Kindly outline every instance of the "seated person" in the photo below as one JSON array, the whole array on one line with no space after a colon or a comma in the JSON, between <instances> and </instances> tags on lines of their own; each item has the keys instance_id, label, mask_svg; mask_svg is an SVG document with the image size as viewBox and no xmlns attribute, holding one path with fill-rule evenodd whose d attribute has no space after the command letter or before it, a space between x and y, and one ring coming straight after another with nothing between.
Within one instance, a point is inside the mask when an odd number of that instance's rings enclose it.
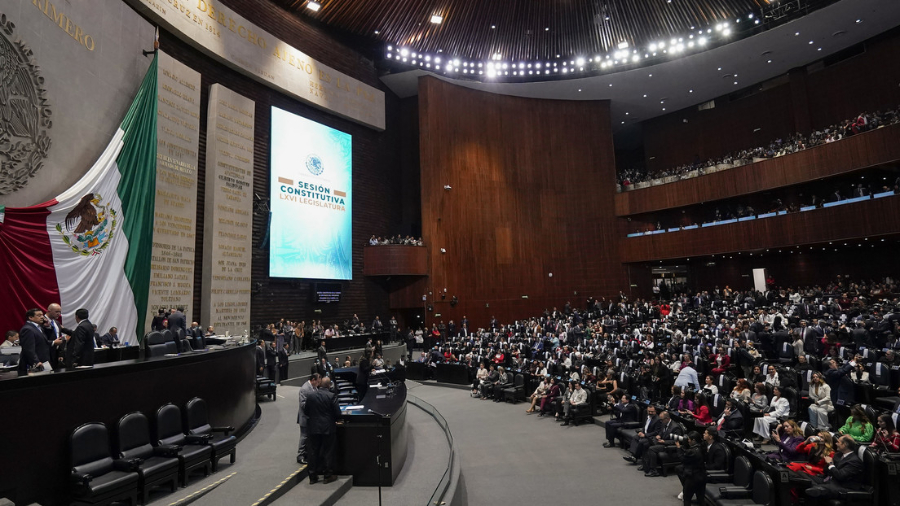
<instances>
[{"instance_id":1,"label":"seated person","mask_svg":"<svg viewBox=\"0 0 900 506\"><path fill-rule=\"evenodd\" d=\"M863 486L863 476L864 468L863 463L857 454L858 444L850 435L842 435L836 440L835 457L824 456L823 460L826 464L825 472L826 478L813 475L813 479L817 484L805 491L806 496L815 499L838 499L842 490L860 490Z\"/></svg>"},{"instance_id":2,"label":"seated person","mask_svg":"<svg viewBox=\"0 0 900 506\"><path fill-rule=\"evenodd\" d=\"M849 435L858 443L864 443L873 441L874 431L874 427L863 409L858 403L851 408L851 413L843 426L839 430L839 434Z\"/></svg>"},{"instance_id":3,"label":"seated person","mask_svg":"<svg viewBox=\"0 0 900 506\"><path fill-rule=\"evenodd\" d=\"M776 386L780 386L780 380L777 371L773 365L769 365L767 370L768 374L766 375L764 383L767 385Z\"/></svg>"},{"instance_id":4,"label":"seated person","mask_svg":"<svg viewBox=\"0 0 900 506\"><path fill-rule=\"evenodd\" d=\"M606 437L607 441L603 445L604 448L610 448L615 447L615 438L620 427L626 424L638 421L639 411L638 407L630 402L629 397L623 394L620 399L620 402L616 404L612 407L612 418L605 423ZM612 395L608 397L610 403L614 402Z\"/></svg>"},{"instance_id":5,"label":"seated person","mask_svg":"<svg viewBox=\"0 0 900 506\"><path fill-rule=\"evenodd\" d=\"M877 422L878 428L875 432L874 439L870 448L879 453L887 452L892 453L900 452L900 432L898 432L892 419L889 414L884 413L878 416Z\"/></svg>"},{"instance_id":6,"label":"seated person","mask_svg":"<svg viewBox=\"0 0 900 506\"><path fill-rule=\"evenodd\" d=\"M0 348L4 348L18 346L19 342L19 335L17 331L13 330L6 331L4 343L0 344Z\"/></svg>"},{"instance_id":7,"label":"seated person","mask_svg":"<svg viewBox=\"0 0 900 506\"><path fill-rule=\"evenodd\" d=\"M715 366L711 371L713 375L717 376L724 373L728 368L730 364L731 360L729 356L725 352L724 347L720 346L717 350L717 354L713 356L710 362Z\"/></svg>"},{"instance_id":8,"label":"seated person","mask_svg":"<svg viewBox=\"0 0 900 506\"><path fill-rule=\"evenodd\" d=\"M792 470L815 476L824 474L827 465L824 459L826 456L833 457L834 453L834 447L833 438L830 432L822 431L815 435L811 436L797 446L796 450L798 454L806 456L806 462L795 462L788 464L788 468Z\"/></svg>"},{"instance_id":9,"label":"seated person","mask_svg":"<svg viewBox=\"0 0 900 506\"><path fill-rule=\"evenodd\" d=\"M570 385L570 391L574 386L574 389L569 399L563 403L564 415L565 421L560 425L567 426L573 421L574 415L574 411L581 409L587 405L588 395L587 391L583 389L581 383L571 382Z\"/></svg>"},{"instance_id":10,"label":"seated person","mask_svg":"<svg viewBox=\"0 0 900 506\"><path fill-rule=\"evenodd\" d=\"M765 444L768 442L770 433L770 426L781 418L786 417L790 411L790 406L788 400L781 396L781 392L779 387L773 388L773 397L770 404L759 418L755 418L753 432L759 436Z\"/></svg>"},{"instance_id":11,"label":"seated person","mask_svg":"<svg viewBox=\"0 0 900 506\"><path fill-rule=\"evenodd\" d=\"M712 375L707 375L705 378L705 384L703 387L702 391L706 393L711 397L718 394L718 387L714 383L714 379Z\"/></svg>"},{"instance_id":12,"label":"seated person","mask_svg":"<svg viewBox=\"0 0 900 506\"><path fill-rule=\"evenodd\" d=\"M534 392L530 395L531 404L530 408L525 413L533 413L535 410L535 405L544 398L548 392L550 388L550 383L549 378L546 377L540 381Z\"/></svg>"},{"instance_id":13,"label":"seated person","mask_svg":"<svg viewBox=\"0 0 900 506\"><path fill-rule=\"evenodd\" d=\"M622 458L636 466L638 461L652 444L661 428L661 421L657 415L655 406L651 405L647 407L647 417L644 423L643 427L631 441L629 450L631 454Z\"/></svg>"},{"instance_id":14,"label":"seated person","mask_svg":"<svg viewBox=\"0 0 900 506\"><path fill-rule=\"evenodd\" d=\"M541 401L541 406L539 414L539 418L549 411L550 407L562 394L562 387L560 386L556 377L552 377L550 387L547 393Z\"/></svg>"},{"instance_id":15,"label":"seated person","mask_svg":"<svg viewBox=\"0 0 900 506\"><path fill-rule=\"evenodd\" d=\"M506 386L510 379L509 375L504 367L498 366L499 376L496 382L494 382L491 394L493 398L494 402L501 402L503 398L503 393L502 391Z\"/></svg>"},{"instance_id":16,"label":"seated person","mask_svg":"<svg viewBox=\"0 0 900 506\"><path fill-rule=\"evenodd\" d=\"M777 428L771 432L772 441L778 448L778 452L769 453L768 457L783 461L795 461L802 460L804 455L796 449L804 440L800 427L792 420L787 420Z\"/></svg>"},{"instance_id":17,"label":"seated person","mask_svg":"<svg viewBox=\"0 0 900 506\"><path fill-rule=\"evenodd\" d=\"M764 383L756 383L754 386L754 392L751 396L749 402L747 402L750 412L756 417L766 410L769 405L768 399L766 395L766 388Z\"/></svg>"},{"instance_id":18,"label":"seated person","mask_svg":"<svg viewBox=\"0 0 900 506\"><path fill-rule=\"evenodd\" d=\"M643 466L638 470L643 470L646 477L657 477L659 475L656 469L661 455L675 450L676 438L684 435L682 427L677 423L671 420L668 412L662 412L660 416L661 425L660 432L656 437L652 445L646 452L643 457Z\"/></svg>"},{"instance_id":19,"label":"seated person","mask_svg":"<svg viewBox=\"0 0 900 506\"><path fill-rule=\"evenodd\" d=\"M694 409L694 405L693 398L694 396L693 391L686 389L682 389L681 393L681 397L678 403L677 409L676 411L683 416L688 415L688 413L692 413Z\"/></svg>"},{"instance_id":20,"label":"seated person","mask_svg":"<svg viewBox=\"0 0 900 506\"><path fill-rule=\"evenodd\" d=\"M499 380L499 373L496 369L495 365L491 363L488 373L487 377L479 383L479 394L482 399L488 398L488 396L492 393L494 384Z\"/></svg>"},{"instance_id":21,"label":"seated person","mask_svg":"<svg viewBox=\"0 0 900 506\"><path fill-rule=\"evenodd\" d=\"M727 399L725 408L722 414L716 423L716 427L720 434L737 437L743 437L744 427L744 422L743 415L736 405L734 399Z\"/></svg>"},{"instance_id":22,"label":"seated person","mask_svg":"<svg viewBox=\"0 0 900 506\"><path fill-rule=\"evenodd\" d=\"M744 379L742 378L737 380L737 382L730 395L731 398L739 400L747 404L750 402L752 391L751 393L750 384Z\"/></svg>"},{"instance_id":23,"label":"seated person","mask_svg":"<svg viewBox=\"0 0 900 506\"><path fill-rule=\"evenodd\" d=\"M709 407L709 396L703 393L697 395L695 402L695 407L693 414L695 424L699 426L705 426L711 424L713 421L710 414Z\"/></svg>"}]
</instances>

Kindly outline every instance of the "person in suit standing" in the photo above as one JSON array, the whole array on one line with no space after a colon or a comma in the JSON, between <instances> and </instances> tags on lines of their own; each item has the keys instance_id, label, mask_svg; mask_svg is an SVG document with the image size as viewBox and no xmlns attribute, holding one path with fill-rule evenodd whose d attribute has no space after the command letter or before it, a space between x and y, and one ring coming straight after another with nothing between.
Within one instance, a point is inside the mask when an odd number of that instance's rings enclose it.
<instances>
[{"instance_id":1,"label":"person in suit standing","mask_svg":"<svg viewBox=\"0 0 900 506\"><path fill-rule=\"evenodd\" d=\"M308 417L304 412L304 408L307 396L312 393L318 388L321 378L319 374L313 373L307 382L302 385L299 390L299 403L298 420L297 422L300 426L300 439L298 448L297 461L298 464L307 464L307 452L308 428Z\"/></svg>"},{"instance_id":2,"label":"person in suit standing","mask_svg":"<svg viewBox=\"0 0 900 506\"><path fill-rule=\"evenodd\" d=\"M848 375L856 368L856 363L852 360L839 367L836 360L830 360L824 374L824 380L831 388L832 405L852 406L855 402L855 385Z\"/></svg>"},{"instance_id":3,"label":"person in suit standing","mask_svg":"<svg viewBox=\"0 0 900 506\"><path fill-rule=\"evenodd\" d=\"M186 351L185 346L187 345L187 341L185 341L187 326L186 318L183 307L178 307L175 311L170 314L168 318L168 329L172 332L178 348L178 352Z\"/></svg>"},{"instance_id":4,"label":"person in suit standing","mask_svg":"<svg viewBox=\"0 0 900 506\"><path fill-rule=\"evenodd\" d=\"M288 376L289 356L288 349L290 345L288 342L284 342L280 350L278 350L278 381L280 385Z\"/></svg>"},{"instance_id":5,"label":"person in suit standing","mask_svg":"<svg viewBox=\"0 0 900 506\"><path fill-rule=\"evenodd\" d=\"M74 312L77 326L71 337L68 338L69 342L66 347L66 369L72 369L82 366L94 366L94 336L93 324L88 320L89 316L89 311L83 307Z\"/></svg>"},{"instance_id":6,"label":"person in suit standing","mask_svg":"<svg viewBox=\"0 0 900 506\"><path fill-rule=\"evenodd\" d=\"M66 354L67 339L64 335L71 335L72 331L62 327L59 323L59 319L61 315L61 306L57 303L52 303L47 306L45 314L46 320L43 325L43 331L48 342L50 364L54 371L64 366Z\"/></svg>"},{"instance_id":7,"label":"person in suit standing","mask_svg":"<svg viewBox=\"0 0 900 506\"><path fill-rule=\"evenodd\" d=\"M303 412L308 418L307 427L308 435L309 465L309 478L310 484L318 483L318 475L324 474L323 484L331 483L337 479L334 474L335 458L336 423L341 413L337 397L330 391L331 381L328 377L322 379L317 389L306 396Z\"/></svg>"},{"instance_id":8,"label":"person in suit standing","mask_svg":"<svg viewBox=\"0 0 900 506\"><path fill-rule=\"evenodd\" d=\"M256 350L256 354L257 376L264 376L265 374L266 355L265 352L266 344L264 340L260 339L258 342L258 346Z\"/></svg>"},{"instance_id":9,"label":"person in suit standing","mask_svg":"<svg viewBox=\"0 0 900 506\"><path fill-rule=\"evenodd\" d=\"M327 361L328 357L327 356L327 351L325 347L325 340L321 340L320 343L319 347L317 349L317 360L322 360L323 358Z\"/></svg>"},{"instance_id":10,"label":"person in suit standing","mask_svg":"<svg viewBox=\"0 0 900 506\"><path fill-rule=\"evenodd\" d=\"M276 378L277 352L274 341L273 341L266 344L265 348L266 366L266 375L271 380L275 382Z\"/></svg>"},{"instance_id":11,"label":"person in suit standing","mask_svg":"<svg viewBox=\"0 0 900 506\"><path fill-rule=\"evenodd\" d=\"M26 321L19 333L19 343L21 347L20 357L17 370L19 376L26 376L29 370L41 366L49 366L49 357L43 360L38 352L38 348L42 346L48 348L46 339L42 325L46 319L41 309L35 308L26 312Z\"/></svg>"},{"instance_id":12,"label":"person in suit standing","mask_svg":"<svg viewBox=\"0 0 900 506\"><path fill-rule=\"evenodd\" d=\"M161 332L165 330L164 322L166 318L165 314L165 310L161 308L162 309L158 309L158 312L156 316L154 316L151 322L151 331L159 331Z\"/></svg>"}]
</instances>

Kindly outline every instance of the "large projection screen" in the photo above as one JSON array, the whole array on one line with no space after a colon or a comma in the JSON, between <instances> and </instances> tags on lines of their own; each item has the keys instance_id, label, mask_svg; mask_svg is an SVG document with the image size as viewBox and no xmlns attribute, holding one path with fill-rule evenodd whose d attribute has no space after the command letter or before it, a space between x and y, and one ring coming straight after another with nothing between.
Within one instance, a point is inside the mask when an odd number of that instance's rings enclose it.
<instances>
[{"instance_id":1,"label":"large projection screen","mask_svg":"<svg viewBox=\"0 0 900 506\"><path fill-rule=\"evenodd\" d=\"M352 139L350 135L280 109L273 107L271 117L271 207L269 273L271 277L352 280Z\"/></svg>"}]
</instances>

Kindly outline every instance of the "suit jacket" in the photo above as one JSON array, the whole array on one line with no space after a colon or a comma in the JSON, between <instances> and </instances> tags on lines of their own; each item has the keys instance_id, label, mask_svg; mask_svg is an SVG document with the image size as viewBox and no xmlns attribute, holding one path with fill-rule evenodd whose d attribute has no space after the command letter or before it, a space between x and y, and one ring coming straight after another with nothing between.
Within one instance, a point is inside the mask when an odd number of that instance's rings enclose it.
<instances>
[{"instance_id":1,"label":"suit jacket","mask_svg":"<svg viewBox=\"0 0 900 506\"><path fill-rule=\"evenodd\" d=\"M646 426L646 420L644 421L645 425L640 428L639 431L643 431L646 438L655 439L656 435L660 433L662 429L662 423L658 416L654 416L651 420L649 425L646 431L644 431L644 426Z\"/></svg>"},{"instance_id":2,"label":"suit jacket","mask_svg":"<svg viewBox=\"0 0 900 506\"><path fill-rule=\"evenodd\" d=\"M179 340L185 337L187 326L185 315L179 311L175 311L168 317L168 329L172 331L176 339Z\"/></svg>"},{"instance_id":3,"label":"suit jacket","mask_svg":"<svg viewBox=\"0 0 900 506\"><path fill-rule=\"evenodd\" d=\"M306 395L306 399L303 408L303 412L308 418L307 427L309 434L316 435L325 435L334 433L336 422L341 413L337 397L331 392L325 389L320 388Z\"/></svg>"},{"instance_id":4,"label":"suit jacket","mask_svg":"<svg viewBox=\"0 0 900 506\"><path fill-rule=\"evenodd\" d=\"M863 481L864 465L855 451L845 455L835 455L833 461L834 467L828 467L826 473L841 487L853 490L857 490L863 488Z\"/></svg>"},{"instance_id":5,"label":"suit jacket","mask_svg":"<svg viewBox=\"0 0 900 506\"><path fill-rule=\"evenodd\" d=\"M842 404L846 406L853 405L855 398L855 385L848 375L853 369L849 362L836 369L829 369L824 372L824 378L831 388L832 401L835 406Z\"/></svg>"},{"instance_id":6,"label":"suit jacket","mask_svg":"<svg viewBox=\"0 0 900 506\"><path fill-rule=\"evenodd\" d=\"M726 416L720 430L727 431L738 431L743 432L744 424L743 415L739 409L735 408L730 414Z\"/></svg>"},{"instance_id":7,"label":"suit jacket","mask_svg":"<svg viewBox=\"0 0 900 506\"><path fill-rule=\"evenodd\" d=\"M261 374L260 370L265 368L266 356L265 350L262 347L258 346L256 348L256 359L257 375Z\"/></svg>"},{"instance_id":8,"label":"suit jacket","mask_svg":"<svg viewBox=\"0 0 900 506\"><path fill-rule=\"evenodd\" d=\"M66 348L66 365L67 369L79 366L94 366L94 335L93 326L89 320L86 319L81 321L75 329Z\"/></svg>"},{"instance_id":9,"label":"suit jacket","mask_svg":"<svg viewBox=\"0 0 900 506\"><path fill-rule=\"evenodd\" d=\"M308 380L299 388L299 406L297 422L302 427L307 426L308 418L304 412L304 408L307 396L316 391L316 388Z\"/></svg>"},{"instance_id":10,"label":"suit jacket","mask_svg":"<svg viewBox=\"0 0 900 506\"><path fill-rule=\"evenodd\" d=\"M665 441L664 445L674 445L675 442L672 437L676 435L680 436L684 435L684 431L681 425L670 419L668 425L662 425L659 433L659 437Z\"/></svg>"},{"instance_id":11,"label":"suit jacket","mask_svg":"<svg viewBox=\"0 0 900 506\"><path fill-rule=\"evenodd\" d=\"M706 468L709 470L726 470L727 466L726 457L727 459L726 450L724 444L717 441L710 446L706 453Z\"/></svg>"},{"instance_id":12,"label":"suit jacket","mask_svg":"<svg viewBox=\"0 0 900 506\"><path fill-rule=\"evenodd\" d=\"M19 374L26 374L28 369L39 362L42 362L37 353L37 347L42 340L46 344L46 338L43 331L29 321L27 321L19 332L19 343L21 347L20 357L18 365Z\"/></svg>"}]
</instances>

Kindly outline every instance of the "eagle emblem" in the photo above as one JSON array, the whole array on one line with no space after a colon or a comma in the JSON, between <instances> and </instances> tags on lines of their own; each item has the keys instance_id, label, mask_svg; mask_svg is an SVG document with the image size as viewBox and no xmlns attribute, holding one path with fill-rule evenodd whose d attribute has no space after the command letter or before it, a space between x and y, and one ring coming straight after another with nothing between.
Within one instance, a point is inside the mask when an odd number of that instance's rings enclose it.
<instances>
[{"instance_id":1,"label":"eagle emblem","mask_svg":"<svg viewBox=\"0 0 900 506\"><path fill-rule=\"evenodd\" d=\"M324 170L324 165L319 156L315 154L312 154L307 157L306 164L307 169L314 175L318 176L322 174Z\"/></svg>"},{"instance_id":2,"label":"eagle emblem","mask_svg":"<svg viewBox=\"0 0 900 506\"><path fill-rule=\"evenodd\" d=\"M51 143L48 131L52 127L51 111L43 84L44 80L40 73L40 68L34 60L32 50L15 35L15 24L4 14L0 13L0 195L10 194L24 187L44 165L44 160L48 157Z\"/></svg>"},{"instance_id":3,"label":"eagle emblem","mask_svg":"<svg viewBox=\"0 0 900 506\"><path fill-rule=\"evenodd\" d=\"M107 202L104 206L101 195L94 193L88 193L81 198L79 202L66 216L63 223L56 223L55 228L61 236L63 241L76 253L83 256L93 256L101 254L109 245L117 226L117 213Z\"/></svg>"}]
</instances>

